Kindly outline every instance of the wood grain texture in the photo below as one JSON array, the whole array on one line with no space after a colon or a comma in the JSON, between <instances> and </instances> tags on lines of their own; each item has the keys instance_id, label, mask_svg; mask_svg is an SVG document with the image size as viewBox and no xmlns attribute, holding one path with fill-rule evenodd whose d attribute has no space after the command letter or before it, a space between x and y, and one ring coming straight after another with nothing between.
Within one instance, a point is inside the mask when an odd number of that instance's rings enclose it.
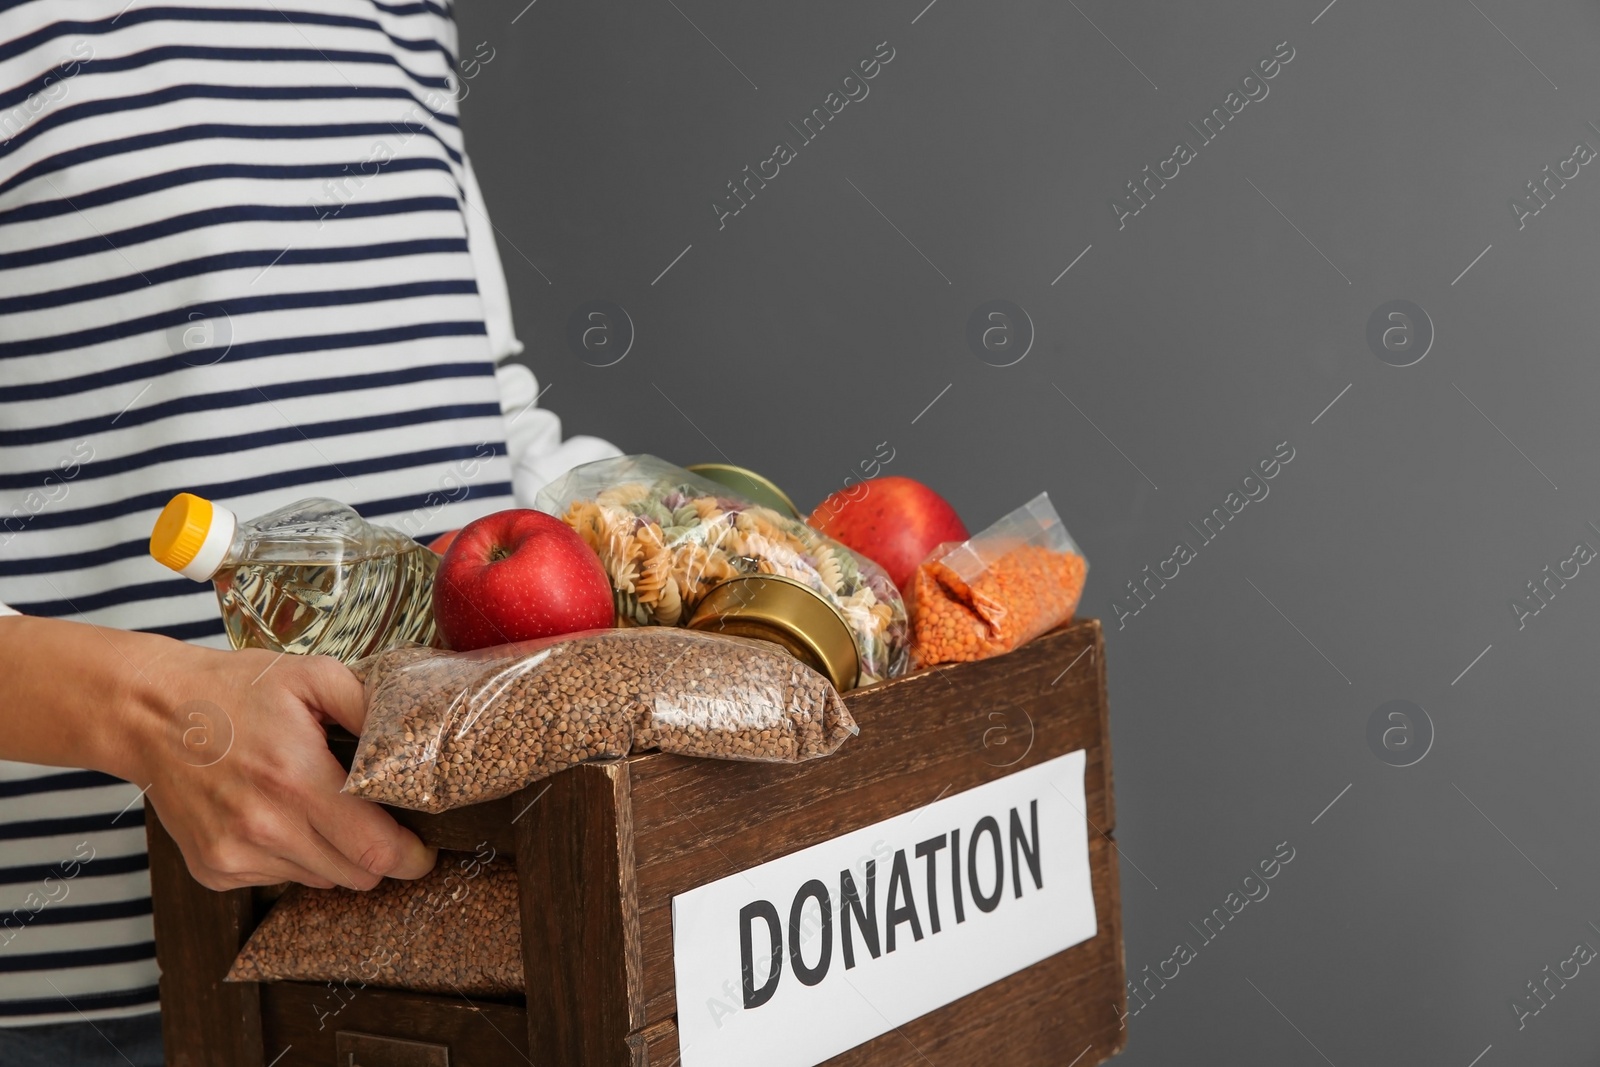
<instances>
[{"instance_id":1,"label":"wood grain texture","mask_svg":"<svg viewBox=\"0 0 1600 1067\"><path fill-rule=\"evenodd\" d=\"M341 1030L448 1045L451 1065L529 1065L525 1012L521 1007L481 999L370 989L345 990L339 996L322 984L283 982L260 986L265 1062L280 1067L346 1067L336 1056L336 1036Z\"/></svg>"},{"instance_id":2,"label":"wood grain texture","mask_svg":"<svg viewBox=\"0 0 1600 1067\"><path fill-rule=\"evenodd\" d=\"M1085 778L1091 869L1099 929L1095 937L830 1060L832 1067L966 1067L977 1062L1034 1067L1099 1064L1123 1048L1124 973L1102 636L1098 621L1087 620L1054 632L1005 657L939 669L847 694L862 733L831 757L795 766L708 761L656 754L572 768L508 798L440 815L394 812L431 844L470 851L485 840L518 863L528 991L526 1007L395 991L363 990L346 1000L315 984L208 987L202 976L225 971L254 921L249 894L213 894L192 882L169 840L157 874L159 844L151 832L160 956L184 971L172 984L169 1032L169 1063L227 1067L294 1067L333 1063L334 1034L341 1029L451 1045L453 1063L675 1067L679 1062L669 902L678 893L1079 749L1087 750Z\"/></svg>"},{"instance_id":3,"label":"wood grain texture","mask_svg":"<svg viewBox=\"0 0 1600 1067\"><path fill-rule=\"evenodd\" d=\"M409 827L428 843L442 848L475 853L481 843L488 842L499 855L514 855L516 847L513 825L520 812L548 782L535 783L531 793L521 794L440 814L429 814L384 806L401 825ZM513 803L522 796L522 803Z\"/></svg>"},{"instance_id":4,"label":"wood grain texture","mask_svg":"<svg viewBox=\"0 0 1600 1067\"><path fill-rule=\"evenodd\" d=\"M695 761L656 755L631 760L646 1000L646 1044L650 1067L679 1063L672 980L671 895L1083 747L1087 753L1085 783L1097 936L827 1061L830 1067L959 1067L986 1062L1011 1065L1099 1064L1120 1052L1125 1043L1124 965L1107 728L1105 665L1099 623L1091 620L1054 633L1007 657L937 671L851 694L848 699L863 733L827 760L794 768L720 768L714 776Z\"/></svg>"},{"instance_id":5,"label":"wood grain texture","mask_svg":"<svg viewBox=\"0 0 1600 1067\"><path fill-rule=\"evenodd\" d=\"M1109 835L1114 827L1104 740L1103 663L1098 622L1091 620L1045 636L1008 656L936 670L850 694L848 702L862 732L829 758L795 766L720 764L658 754L630 759L641 931L646 1025L675 1016L670 904L672 896L698 886L1079 749L1087 751L1085 779L1087 814L1097 830ZM1106 939L1121 939L1119 926Z\"/></svg>"},{"instance_id":6,"label":"wood grain texture","mask_svg":"<svg viewBox=\"0 0 1600 1067\"><path fill-rule=\"evenodd\" d=\"M630 1037L643 1026L638 948L639 936L632 842L629 765L624 761L574 767L512 798L523 811L513 826L520 881L525 973L530 976L526 1007L529 1045L536 1063L630 1067L643 1058L642 1046Z\"/></svg>"},{"instance_id":7,"label":"wood grain texture","mask_svg":"<svg viewBox=\"0 0 1600 1067\"><path fill-rule=\"evenodd\" d=\"M221 981L255 924L253 896L248 888L219 894L203 887L190 876L180 850L160 822L153 805L146 805L146 822L157 960L161 971L160 996L166 1063L171 1067L264 1067L258 987L252 984L226 984Z\"/></svg>"},{"instance_id":8,"label":"wood grain texture","mask_svg":"<svg viewBox=\"0 0 1600 1067\"><path fill-rule=\"evenodd\" d=\"M641 1032L646 1048L646 1067L680 1067L681 1059L676 1021L669 1019L651 1025Z\"/></svg>"}]
</instances>

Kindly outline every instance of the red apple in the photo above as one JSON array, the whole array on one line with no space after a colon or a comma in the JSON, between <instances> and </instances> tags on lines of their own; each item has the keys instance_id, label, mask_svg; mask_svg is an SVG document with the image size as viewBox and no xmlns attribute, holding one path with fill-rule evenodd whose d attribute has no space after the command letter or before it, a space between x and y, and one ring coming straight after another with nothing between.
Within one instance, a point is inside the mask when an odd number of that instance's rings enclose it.
<instances>
[{"instance_id":1,"label":"red apple","mask_svg":"<svg viewBox=\"0 0 1600 1067\"><path fill-rule=\"evenodd\" d=\"M881 565L898 587L905 589L917 566L942 542L966 540L970 535L955 509L932 489L912 479L899 476L884 476L838 491L823 501L809 517L808 524Z\"/></svg>"},{"instance_id":2,"label":"red apple","mask_svg":"<svg viewBox=\"0 0 1600 1067\"><path fill-rule=\"evenodd\" d=\"M433 589L433 608L438 629L447 647L460 651L613 625L614 613L612 588L599 557L559 518L534 510L516 509L498 512L468 524L457 535L440 562Z\"/></svg>"},{"instance_id":3,"label":"red apple","mask_svg":"<svg viewBox=\"0 0 1600 1067\"><path fill-rule=\"evenodd\" d=\"M442 557L461 530L457 529L441 534L429 542L428 548Z\"/></svg>"}]
</instances>

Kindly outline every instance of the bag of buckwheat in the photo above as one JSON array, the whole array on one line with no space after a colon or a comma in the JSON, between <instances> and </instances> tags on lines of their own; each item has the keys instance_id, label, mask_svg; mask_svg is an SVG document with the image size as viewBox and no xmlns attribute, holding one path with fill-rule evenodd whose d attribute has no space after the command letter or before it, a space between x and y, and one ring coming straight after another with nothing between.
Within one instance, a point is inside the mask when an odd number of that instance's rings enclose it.
<instances>
[{"instance_id":1,"label":"bag of buckwheat","mask_svg":"<svg viewBox=\"0 0 1600 1067\"><path fill-rule=\"evenodd\" d=\"M367 715L344 792L394 806L435 813L506 796L539 779L581 762L652 750L713 758L794 763L830 754L858 729L833 684L773 643L706 632L654 627L606 629L458 653L421 647L392 650L364 660L355 667L365 683Z\"/></svg>"},{"instance_id":2,"label":"bag of buckwheat","mask_svg":"<svg viewBox=\"0 0 1600 1067\"><path fill-rule=\"evenodd\" d=\"M386 879L369 892L292 886L280 897L249 939L226 976L227 981L299 981L341 983L340 1003L365 986L472 995L508 995L524 991L518 886L513 864L496 858L486 844L475 854L442 852L434 871L415 881Z\"/></svg>"}]
</instances>

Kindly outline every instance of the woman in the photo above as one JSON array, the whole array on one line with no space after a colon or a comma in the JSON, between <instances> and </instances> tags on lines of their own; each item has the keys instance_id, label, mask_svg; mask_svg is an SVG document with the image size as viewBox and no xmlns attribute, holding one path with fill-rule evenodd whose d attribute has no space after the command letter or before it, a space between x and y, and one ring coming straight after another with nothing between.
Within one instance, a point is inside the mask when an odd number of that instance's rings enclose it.
<instances>
[{"instance_id":1,"label":"woman","mask_svg":"<svg viewBox=\"0 0 1600 1067\"><path fill-rule=\"evenodd\" d=\"M493 361L516 350L494 240L464 151L456 110L456 33L445 5L367 0L165 0L160 7L122 0L24 1L0 9L0 504L0 598L18 613L1 619L0 837L0 1063L161 1063L142 803L152 803L200 881L214 889L284 881L369 888L382 876L419 878L434 862L427 848L375 806L338 794L343 774L322 741L325 721L360 729L360 684L334 660L226 651L212 590L162 570L145 552L153 517L174 491L193 490L248 518L301 496L329 496L420 537L510 504L511 483ZM211 728L232 732L225 757L203 747ZM222 722L191 716L205 705L221 709Z\"/></svg>"}]
</instances>

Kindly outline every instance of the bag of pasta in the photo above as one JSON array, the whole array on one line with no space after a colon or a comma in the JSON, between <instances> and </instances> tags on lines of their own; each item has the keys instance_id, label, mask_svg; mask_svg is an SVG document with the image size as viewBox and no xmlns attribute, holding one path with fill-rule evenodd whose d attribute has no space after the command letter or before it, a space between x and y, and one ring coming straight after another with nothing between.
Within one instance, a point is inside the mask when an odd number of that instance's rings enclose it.
<instances>
[{"instance_id":1,"label":"bag of pasta","mask_svg":"<svg viewBox=\"0 0 1600 1067\"><path fill-rule=\"evenodd\" d=\"M653 456L637 454L581 465L540 492L535 506L566 521L599 555L613 586L619 625L687 625L697 606L718 584L749 575L774 575L804 585L821 597L846 622L860 667L853 684L864 685L904 674L909 665L908 623L903 598L882 568L804 523L739 496L731 490Z\"/></svg>"},{"instance_id":2,"label":"bag of pasta","mask_svg":"<svg viewBox=\"0 0 1600 1067\"><path fill-rule=\"evenodd\" d=\"M915 657L919 666L983 659L1009 651L1072 618L1085 582L1088 564L1043 492L965 542L941 544L917 569L909 583Z\"/></svg>"}]
</instances>

